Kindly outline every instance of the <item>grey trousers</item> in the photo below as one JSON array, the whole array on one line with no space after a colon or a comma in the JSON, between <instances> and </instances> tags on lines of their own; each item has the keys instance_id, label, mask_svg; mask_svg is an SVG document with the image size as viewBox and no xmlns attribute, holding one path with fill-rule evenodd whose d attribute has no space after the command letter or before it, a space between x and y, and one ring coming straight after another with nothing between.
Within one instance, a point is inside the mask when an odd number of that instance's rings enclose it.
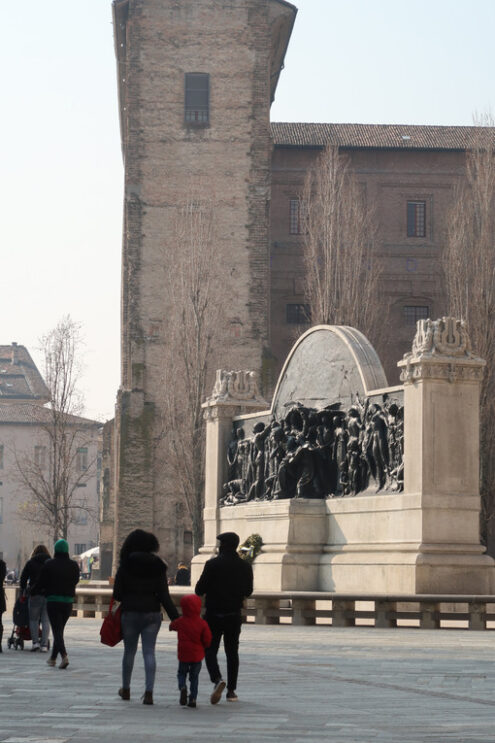
<instances>
[{"instance_id":1,"label":"grey trousers","mask_svg":"<svg viewBox=\"0 0 495 743\"><path fill-rule=\"evenodd\" d=\"M31 636L33 644L39 644L39 625L41 621L42 632L41 639L41 647L47 647L48 643L50 627L46 604L46 597L39 595L29 596L29 624Z\"/></svg>"}]
</instances>

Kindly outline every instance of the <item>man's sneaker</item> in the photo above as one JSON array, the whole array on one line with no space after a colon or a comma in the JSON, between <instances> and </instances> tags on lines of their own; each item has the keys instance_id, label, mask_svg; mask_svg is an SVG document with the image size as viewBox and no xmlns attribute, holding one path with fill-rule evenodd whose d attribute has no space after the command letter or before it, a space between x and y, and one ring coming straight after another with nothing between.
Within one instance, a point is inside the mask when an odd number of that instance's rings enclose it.
<instances>
[{"instance_id":1,"label":"man's sneaker","mask_svg":"<svg viewBox=\"0 0 495 743\"><path fill-rule=\"evenodd\" d=\"M182 687L180 690L180 698L179 702L181 706L185 706L187 703L187 691L186 687Z\"/></svg>"},{"instance_id":2,"label":"man's sneaker","mask_svg":"<svg viewBox=\"0 0 495 743\"><path fill-rule=\"evenodd\" d=\"M236 691L230 690L228 690L226 696L227 701L232 702L236 702L238 701L238 697L235 692Z\"/></svg>"},{"instance_id":3,"label":"man's sneaker","mask_svg":"<svg viewBox=\"0 0 495 743\"><path fill-rule=\"evenodd\" d=\"M69 664L69 660L67 655L64 655L60 664L59 665L59 669L63 669L67 668Z\"/></svg>"},{"instance_id":4,"label":"man's sneaker","mask_svg":"<svg viewBox=\"0 0 495 743\"><path fill-rule=\"evenodd\" d=\"M48 652L48 647L46 646L41 646L40 650L44 653Z\"/></svg>"},{"instance_id":5,"label":"man's sneaker","mask_svg":"<svg viewBox=\"0 0 495 743\"><path fill-rule=\"evenodd\" d=\"M212 693L210 699L211 704L217 704L221 697L222 693L225 688L226 684L224 680L219 680L215 685Z\"/></svg>"},{"instance_id":6,"label":"man's sneaker","mask_svg":"<svg viewBox=\"0 0 495 743\"><path fill-rule=\"evenodd\" d=\"M123 687L118 690L118 694L124 701L130 700L130 689L128 688L123 688Z\"/></svg>"},{"instance_id":7,"label":"man's sneaker","mask_svg":"<svg viewBox=\"0 0 495 743\"><path fill-rule=\"evenodd\" d=\"M32 649L31 647L31 652L36 652L40 650L40 645L38 644L33 644Z\"/></svg>"},{"instance_id":8,"label":"man's sneaker","mask_svg":"<svg viewBox=\"0 0 495 743\"><path fill-rule=\"evenodd\" d=\"M50 658L47 660L47 664L52 667L54 667L56 664L56 659L52 658Z\"/></svg>"},{"instance_id":9,"label":"man's sneaker","mask_svg":"<svg viewBox=\"0 0 495 743\"><path fill-rule=\"evenodd\" d=\"M190 708L196 708L196 700L190 698L188 704L186 705Z\"/></svg>"}]
</instances>

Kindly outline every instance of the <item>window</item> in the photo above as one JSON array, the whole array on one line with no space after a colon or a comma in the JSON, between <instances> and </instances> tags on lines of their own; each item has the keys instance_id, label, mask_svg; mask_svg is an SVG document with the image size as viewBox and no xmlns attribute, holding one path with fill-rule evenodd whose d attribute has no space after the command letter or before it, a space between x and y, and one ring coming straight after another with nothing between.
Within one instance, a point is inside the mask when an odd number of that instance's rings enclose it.
<instances>
[{"instance_id":1,"label":"window","mask_svg":"<svg viewBox=\"0 0 495 743\"><path fill-rule=\"evenodd\" d=\"M74 546L74 554L79 555L85 552L86 550L86 544L84 543L76 543Z\"/></svg>"},{"instance_id":2,"label":"window","mask_svg":"<svg viewBox=\"0 0 495 743\"><path fill-rule=\"evenodd\" d=\"M4 467L4 449L3 445L0 445L0 469L3 469Z\"/></svg>"},{"instance_id":3,"label":"window","mask_svg":"<svg viewBox=\"0 0 495 743\"><path fill-rule=\"evenodd\" d=\"M189 125L204 126L208 125L209 121L209 75L205 73L186 73L185 78L185 123Z\"/></svg>"},{"instance_id":4,"label":"window","mask_svg":"<svg viewBox=\"0 0 495 743\"><path fill-rule=\"evenodd\" d=\"M286 319L288 324L308 324L311 320L311 313L309 304L294 303L294 304L286 304Z\"/></svg>"},{"instance_id":5,"label":"window","mask_svg":"<svg viewBox=\"0 0 495 743\"><path fill-rule=\"evenodd\" d=\"M88 514L86 510L84 510L86 507L86 501L80 501L75 504L73 512L73 523L77 525L87 525L88 521Z\"/></svg>"},{"instance_id":6,"label":"window","mask_svg":"<svg viewBox=\"0 0 495 743\"><path fill-rule=\"evenodd\" d=\"M299 198L291 198L289 204L289 234L301 234L301 224L303 217L303 204Z\"/></svg>"},{"instance_id":7,"label":"window","mask_svg":"<svg viewBox=\"0 0 495 743\"><path fill-rule=\"evenodd\" d=\"M193 536L191 531L184 531L184 540L183 540L185 545L192 545L193 541Z\"/></svg>"},{"instance_id":8,"label":"window","mask_svg":"<svg viewBox=\"0 0 495 743\"><path fill-rule=\"evenodd\" d=\"M429 306L419 306L415 305L413 306L404 306L403 309L404 323L407 325L411 325L415 326L418 320L424 319L428 318L430 313Z\"/></svg>"},{"instance_id":9,"label":"window","mask_svg":"<svg viewBox=\"0 0 495 743\"><path fill-rule=\"evenodd\" d=\"M46 446L34 446L34 460L36 466L43 470L46 469Z\"/></svg>"},{"instance_id":10,"label":"window","mask_svg":"<svg viewBox=\"0 0 495 743\"><path fill-rule=\"evenodd\" d=\"M88 449L85 447L81 448L78 448L77 453L77 459L76 463L77 471L82 472L86 471L88 468Z\"/></svg>"},{"instance_id":11,"label":"window","mask_svg":"<svg viewBox=\"0 0 495 743\"><path fill-rule=\"evenodd\" d=\"M426 201L407 201L407 237L426 237Z\"/></svg>"}]
</instances>

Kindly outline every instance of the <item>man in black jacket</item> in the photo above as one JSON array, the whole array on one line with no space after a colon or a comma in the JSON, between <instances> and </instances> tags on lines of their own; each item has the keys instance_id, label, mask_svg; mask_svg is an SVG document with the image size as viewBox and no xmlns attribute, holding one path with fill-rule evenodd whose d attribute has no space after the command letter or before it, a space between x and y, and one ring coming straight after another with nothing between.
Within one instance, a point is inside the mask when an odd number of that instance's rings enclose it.
<instances>
[{"instance_id":1,"label":"man in black jacket","mask_svg":"<svg viewBox=\"0 0 495 743\"><path fill-rule=\"evenodd\" d=\"M220 545L218 556L207 561L195 589L197 595L205 595L206 614L205 618L212 632L212 642L205 654L206 665L214 688L210 700L213 705L218 702L226 685L222 678L217 659L217 655L221 639L223 634L227 665L227 693L226 697L228 701L237 701L236 689L239 665L238 645L241 628L241 610L244 599L251 595L253 588L253 574L251 566L239 557L236 550L239 544L239 536L231 531L217 536Z\"/></svg>"}]
</instances>

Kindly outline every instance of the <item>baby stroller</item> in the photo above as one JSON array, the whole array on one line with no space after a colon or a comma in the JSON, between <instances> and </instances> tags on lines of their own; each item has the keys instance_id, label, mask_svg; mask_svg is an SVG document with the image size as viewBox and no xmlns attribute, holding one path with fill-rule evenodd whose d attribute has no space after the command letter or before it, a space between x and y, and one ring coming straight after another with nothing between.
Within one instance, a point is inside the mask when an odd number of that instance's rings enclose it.
<instances>
[{"instance_id":1,"label":"baby stroller","mask_svg":"<svg viewBox=\"0 0 495 743\"><path fill-rule=\"evenodd\" d=\"M28 597L25 595L20 595L15 603L13 613L13 623L14 625L11 636L7 639L7 646L10 650L12 647L16 650L24 648L24 642L31 640L31 635L29 625L29 614ZM39 631L41 637L41 627ZM49 649L50 643L47 644Z\"/></svg>"}]
</instances>

